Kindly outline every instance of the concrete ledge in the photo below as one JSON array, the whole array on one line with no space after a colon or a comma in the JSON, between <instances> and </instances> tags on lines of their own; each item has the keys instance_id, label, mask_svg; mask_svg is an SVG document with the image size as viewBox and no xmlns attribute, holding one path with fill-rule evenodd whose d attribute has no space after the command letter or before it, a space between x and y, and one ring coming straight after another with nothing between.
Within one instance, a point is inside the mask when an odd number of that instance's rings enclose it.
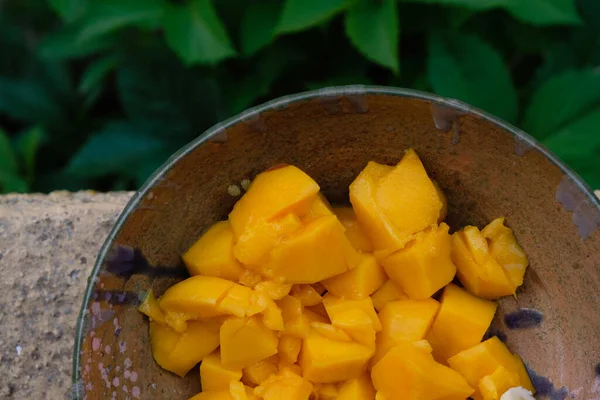
<instances>
[{"instance_id":1,"label":"concrete ledge","mask_svg":"<svg viewBox=\"0 0 600 400\"><path fill-rule=\"evenodd\" d=\"M100 247L132 193L109 193L81 192L73 194L66 192L56 192L49 195L12 195L0 196L0 399L65 399L71 388L72 354L76 321L87 281Z\"/></svg>"}]
</instances>

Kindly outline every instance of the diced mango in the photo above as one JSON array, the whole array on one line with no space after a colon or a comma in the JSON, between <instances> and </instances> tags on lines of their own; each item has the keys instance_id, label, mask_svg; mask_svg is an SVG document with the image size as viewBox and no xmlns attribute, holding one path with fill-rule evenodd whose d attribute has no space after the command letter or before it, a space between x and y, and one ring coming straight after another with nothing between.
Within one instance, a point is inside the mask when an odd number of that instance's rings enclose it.
<instances>
[{"instance_id":1,"label":"diced mango","mask_svg":"<svg viewBox=\"0 0 600 400\"><path fill-rule=\"evenodd\" d=\"M403 247L409 239L401 234L393 225L377 204L376 199L376 194L380 178L386 174L392 171L393 167L382 165L371 161L367 165L350 185L350 190L349 195L357 220L371 240L374 248L380 250L389 249L392 251Z\"/></svg>"},{"instance_id":2,"label":"diced mango","mask_svg":"<svg viewBox=\"0 0 600 400\"><path fill-rule=\"evenodd\" d=\"M172 364L169 357L181 337L181 334L175 331L168 326L160 324L152 320L150 320L149 329L150 342L153 356L156 362L163 368L172 372Z\"/></svg>"},{"instance_id":3,"label":"diced mango","mask_svg":"<svg viewBox=\"0 0 600 400\"><path fill-rule=\"evenodd\" d=\"M221 362L220 351L215 351L203 359L200 368L200 374L202 389L204 391L216 391L229 389L230 382L236 382L240 380L242 376L242 372L241 368L235 368L224 366Z\"/></svg>"},{"instance_id":4,"label":"diced mango","mask_svg":"<svg viewBox=\"0 0 600 400\"><path fill-rule=\"evenodd\" d=\"M305 378L297 374L290 369L285 368L277 374L271 376L255 388L254 392L261 398L265 400L308 400L309 397L312 391L312 384Z\"/></svg>"},{"instance_id":5,"label":"diced mango","mask_svg":"<svg viewBox=\"0 0 600 400\"><path fill-rule=\"evenodd\" d=\"M356 309L364 311L369 317L373 323L373 327L377 333L382 327L374 308L370 296L362 300L355 300L338 298L328 293L323 298L323 303L330 319L335 326L338 320L340 315L341 314L349 310L354 310Z\"/></svg>"},{"instance_id":6,"label":"diced mango","mask_svg":"<svg viewBox=\"0 0 600 400\"><path fill-rule=\"evenodd\" d=\"M368 361L373 354L373 349L352 341L337 341L326 337L312 330L304 340L300 356L299 362L305 377L312 382L321 383L330 383L342 381L358 377L366 371Z\"/></svg>"},{"instance_id":7,"label":"diced mango","mask_svg":"<svg viewBox=\"0 0 600 400\"><path fill-rule=\"evenodd\" d=\"M302 339L300 338L287 335L282 335L279 340L278 349L277 355L278 354L281 362L287 364L294 364L297 362L299 353L302 345Z\"/></svg>"},{"instance_id":8,"label":"diced mango","mask_svg":"<svg viewBox=\"0 0 600 400\"><path fill-rule=\"evenodd\" d=\"M477 400L480 398L484 400L499 400L503 393L510 389L510 388L519 386L519 380L517 375L506 370L504 367L500 366L491 374L480 379L478 386L480 397L475 394L472 396Z\"/></svg>"},{"instance_id":9,"label":"diced mango","mask_svg":"<svg viewBox=\"0 0 600 400\"><path fill-rule=\"evenodd\" d=\"M336 400L338 395L338 389L336 384L330 383L326 383L322 384L317 384L313 385L313 392L311 398L314 398L314 400Z\"/></svg>"},{"instance_id":10,"label":"diced mango","mask_svg":"<svg viewBox=\"0 0 600 400\"><path fill-rule=\"evenodd\" d=\"M217 303L217 309L220 313L233 315L239 317L243 317L247 315L251 304L254 293L251 288L234 283L226 292L222 298Z\"/></svg>"},{"instance_id":11,"label":"diced mango","mask_svg":"<svg viewBox=\"0 0 600 400\"><path fill-rule=\"evenodd\" d=\"M336 296L354 299L364 299L377 290L385 281L387 277L383 269L372 254L364 253L360 255L360 262L357 267L344 273L327 279L321 282L329 292Z\"/></svg>"},{"instance_id":12,"label":"diced mango","mask_svg":"<svg viewBox=\"0 0 600 400\"><path fill-rule=\"evenodd\" d=\"M362 344L373 347L375 344L376 333L374 327L372 319L364 310L358 309L353 309L337 313L334 326L344 331L355 341Z\"/></svg>"},{"instance_id":13,"label":"diced mango","mask_svg":"<svg viewBox=\"0 0 600 400\"><path fill-rule=\"evenodd\" d=\"M220 221L209 228L191 248L182 255L183 261L187 268L190 275L199 275L212 276L230 280L237 281L242 271L242 267L233 254L234 236L228 221Z\"/></svg>"},{"instance_id":14,"label":"diced mango","mask_svg":"<svg viewBox=\"0 0 600 400\"><path fill-rule=\"evenodd\" d=\"M264 267L264 272L267 276L283 278L286 283L314 283L345 272L355 267L358 263L356 251L352 248L345 236L342 228L335 216L327 216L308 223L301 232L294 236L282 241L270 252L270 260Z\"/></svg>"},{"instance_id":15,"label":"diced mango","mask_svg":"<svg viewBox=\"0 0 600 400\"><path fill-rule=\"evenodd\" d=\"M152 289L150 289L144 299L140 305L137 310L148 316L152 320L158 323L162 324L166 324L165 319L165 314L162 309L161 309L157 300L155 297Z\"/></svg>"},{"instance_id":16,"label":"diced mango","mask_svg":"<svg viewBox=\"0 0 600 400\"><path fill-rule=\"evenodd\" d=\"M235 283L221 278L197 275L178 283L166 290L159 300L159 305L163 310L183 313L189 316L189 319L200 319L221 315L224 313L217 309L217 303Z\"/></svg>"},{"instance_id":17,"label":"diced mango","mask_svg":"<svg viewBox=\"0 0 600 400\"><path fill-rule=\"evenodd\" d=\"M271 169L256 176L246 193L235 205L229 216L231 226L236 237L241 236L248 226L254 224L258 221L269 221L289 213L293 213L300 217L307 213L310 205L319 190L318 184L305 173L296 167L289 165L279 168Z\"/></svg>"},{"instance_id":18,"label":"diced mango","mask_svg":"<svg viewBox=\"0 0 600 400\"><path fill-rule=\"evenodd\" d=\"M277 333L267 328L256 316L248 318L242 318L232 317L224 322L220 331L221 359L223 364L229 367L244 368L252 365L261 360L277 353L278 341Z\"/></svg>"},{"instance_id":19,"label":"diced mango","mask_svg":"<svg viewBox=\"0 0 600 400\"><path fill-rule=\"evenodd\" d=\"M247 311L246 316L252 316L262 312L263 316L263 322L267 328L277 331L281 331L284 330L284 323L281 309L277 305L275 301L268 295L258 291L254 291L251 297L249 309Z\"/></svg>"},{"instance_id":20,"label":"diced mango","mask_svg":"<svg viewBox=\"0 0 600 400\"><path fill-rule=\"evenodd\" d=\"M321 303L314 306L310 306L305 308L305 314L312 320L318 320L321 322L326 322L326 323L330 322L330 320L326 310L322 302ZM315 319L314 315L311 317L309 316L313 314L314 314L316 314L325 320L318 319Z\"/></svg>"},{"instance_id":21,"label":"diced mango","mask_svg":"<svg viewBox=\"0 0 600 400\"><path fill-rule=\"evenodd\" d=\"M436 292L452 281L456 273L456 268L451 258L451 238L448 232L449 226L443 223L438 226L433 226L424 231L417 233L414 240L410 242L402 249L382 260L382 264L388 276L412 299L425 299L430 297Z\"/></svg>"},{"instance_id":22,"label":"diced mango","mask_svg":"<svg viewBox=\"0 0 600 400\"><path fill-rule=\"evenodd\" d=\"M242 381L246 384L251 386L255 386L259 385L268 378L272 375L278 373L278 368L279 356L273 356L262 360L250 366L243 369Z\"/></svg>"},{"instance_id":23,"label":"diced mango","mask_svg":"<svg viewBox=\"0 0 600 400\"><path fill-rule=\"evenodd\" d=\"M367 373L360 376L360 377L346 381L340 384L338 392L337 400L375 400L375 390L372 383L371 378Z\"/></svg>"},{"instance_id":24,"label":"diced mango","mask_svg":"<svg viewBox=\"0 0 600 400\"><path fill-rule=\"evenodd\" d=\"M239 278L239 283L247 287L253 288L259 283L262 281L262 277L258 272L245 268L244 268Z\"/></svg>"},{"instance_id":25,"label":"diced mango","mask_svg":"<svg viewBox=\"0 0 600 400\"><path fill-rule=\"evenodd\" d=\"M464 399L470 396L474 391L460 374L450 368L436 362L430 353L421 348L417 348L410 343L402 343L389 350L384 356L372 369L371 376L375 389L382 394L385 398L394 399L399 397L407 399Z\"/></svg>"},{"instance_id":26,"label":"diced mango","mask_svg":"<svg viewBox=\"0 0 600 400\"><path fill-rule=\"evenodd\" d=\"M301 338L306 337L310 328L308 319L304 316L301 301L297 298L289 295L276 302L278 306L281 310L284 324L284 333L288 335Z\"/></svg>"},{"instance_id":27,"label":"diced mango","mask_svg":"<svg viewBox=\"0 0 600 400\"><path fill-rule=\"evenodd\" d=\"M324 216L330 216L334 214L331 206L326 198L320 193L318 193L313 200L310 205L307 213L303 216L302 221L303 224L307 224L312 221Z\"/></svg>"},{"instance_id":28,"label":"diced mango","mask_svg":"<svg viewBox=\"0 0 600 400\"><path fill-rule=\"evenodd\" d=\"M313 331L316 332L322 336L334 341L345 342L352 342L352 337L347 333L343 330L339 328L327 323L317 322L311 322L310 326Z\"/></svg>"},{"instance_id":29,"label":"diced mango","mask_svg":"<svg viewBox=\"0 0 600 400\"><path fill-rule=\"evenodd\" d=\"M254 291L264 293L274 300L279 300L289 294L293 285L280 282L270 281L264 281L257 284L254 288Z\"/></svg>"},{"instance_id":30,"label":"diced mango","mask_svg":"<svg viewBox=\"0 0 600 400\"><path fill-rule=\"evenodd\" d=\"M345 233L347 238L355 249L364 252L372 252L374 249L371 240L357 220L354 210L350 207L335 207L333 210L339 220L346 229Z\"/></svg>"},{"instance_id":31,"label":"diced mango","mask_svg":"<svg viewBox=\"0 0 600 400\"><path fill-rule=\"evenodd\" d=\"M314 306L318 304L322 303L322 297L311 285L303 284L297 284L292 287L290 292L292 296L298 298L303 306L306 307Z\"/></svg>"},{"instance_id":32,"label":"diced mango","mask_svg":"<svg viewBox=\"0 0 600 400\"><path fill-rule=\"evenodd\" d=\"M477 388L481 379L486 376L494 373L498 367L504 367L506 371L516 376L519 384L514 386L521 386L535 393L535 390L520 358L513 356L504 343L495 336L487 340L461 352L448 359L448 363L452 368L460 373L464 376L471 386ZM475 395L481 395L478 391Z\"/></svg>"},{"instance_id":33,"label":"diced mango","mask_svg":"<svg viewBox=\"0 0 600 400\"><path fill-rule=\"evenodd\" d=\"M387 174L380 178L376 195L376 202L382 212L396 228L400 235L409 236L437 223L443 204L433 183L427 174L421 161L413 149L408 149L400 162Z\"/></svg>"},{"instance_id":34,"label":"diced mango","mask_svg":"<svg viewBox=\"0 0 600 400\"><path fill-rule=\"evenodd\" d=\"M438 195L439 199L442 204L442 208L440 209L439 216L437 222L439 224L441 224L445 219L447 215L448 209L447 198L445 194L439 185L436 181L432 181Z\"/></svg>"},{"instance_id":35,"label":"diced mango","mask_svg":"<svg viewBox=\"0 0 600 400\"><path fill-rule=\"evenodd\" d=\"M391 301L401 300L409 298L396 283L388 278L376 292L371 295L371 297L374 307L377 311L381 311L385 305Z\"/></svg>"},{"instance_id":36,"label":"diced mango","mask_svg":"<svg viewBox=\"0 0 600 400\"><path fill-rule=\"evenodd\" d=\"M497 308L497 303L477 298L458 286L451 284L445 288L441 298L441 304L437 315L426 337L433 348L433 354L438 361L445 364L450 357L479 343L488 329Z\"/></svg>"},{"instance_id":37,"label":"diced mango","mask_svg":"<svg viewBox=\"0 0 600 400\"><path fill-rule=\"evenodd\" d=\"M415 342L423 339L429 330L438 311L440 305L435 299L426 299L424 300L401 300L388 303L379 313L379 318L382 325L382 330L377 333L376 350L374 357L371 361L371 365L375 365L392 347L403 342Z\"/></svg>"}]
</instances>

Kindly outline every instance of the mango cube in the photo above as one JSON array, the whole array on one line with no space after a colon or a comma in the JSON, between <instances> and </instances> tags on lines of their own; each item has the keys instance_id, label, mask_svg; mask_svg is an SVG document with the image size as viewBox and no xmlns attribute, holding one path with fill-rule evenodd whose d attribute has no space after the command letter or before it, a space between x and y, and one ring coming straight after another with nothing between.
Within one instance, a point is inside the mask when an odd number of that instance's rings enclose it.
<instances>
[{"instance_id":1,"label":"mango cube","mask_svg":"<svg viewBox=\"0 0 600 400\"><path fill-rule=\"evenodd\" d=\"M287 364L294 364L297 362L300 351L302 344L302 339L300 338L286 335L280 336L278 347L278 354L281 362Z\"/></svg>"},{"instance_id":2,"label":"mango cube","mask_svg":"<svg viewBox=\"0 0 600 400\"><path fill-rule=\"evenodd\" d=\"M473 396L476 400L480 399L487 400L499 400L503 393L504 393L511 388L519 386L519 379L517 375L506 370L504 367L500 366L491 374L481 378L478 385L479 395L475 394Z\"/></svg>"},{"instance_id":3,"label":"mango cube","mask_svg":"<svg viewBox=\"0 0 600 400\"><path fill-rule=\"evenodd\" d=\"M151 347L154 360L163 368L172 372L175 367L170 359L170 355L181 337L181 334L170 328L169 326L163 325L151 320L149 326L149 334Z\"/></svg>"},{"instance_id":4,"label":"mango cube","mask_svg":"<svg viewBox=\"0 0 600 400\"><path fill-rule=\"evenodd\" d=\"M312 221L324 216L330 216L334 214L331 206L326 198L319 192L312 201L306 214L303 216L302 221L303 224L307 224Z\"/></svg>"},{"instance_id":5,"label":"mango cube","mask_svg":"<svg viewBox=\"0 0 600 400\"><path fill-rule=\"evenodd\" d=\"M183 261L191 275L199 275L212 276L230 280L237 281L242 271L242 267L233 254L234 236L228 221L220 221L209 228L191 248L182 255Z\"/></svg>"},{"instance_id":6,"label":"mango cube","mask_svg":"<svg viewBox=\"0 0 600 400\"><path fill-rule=\"evenodd\" d=\"M355 341L362 344L373 347L375 343L376 334L372 319L366 312L360 309L354 309L350 310L344 311L336 315L335 325L334 326L344 331Z\"/></svg>"},{"instance_id":7,"label":"mango cube","mask_svg":"<svg viewBox=\"0 0 600 400\"><path fill-rule=\"evenodd\" d=\"M220 332L221 358L222 364L229 367L242 368L250 366L263 359L276 354L279 340L277 334L273 331L269 329L255 316L254 317L244 318L232 317L225 321L221 327Z\"/></svg>"},{"instance_id":8,"label":"mango cube","mask_svg":"<svg viewBox=\"0 0 600 400\"><path fill-rule=\"evenodd\" d=\"M474 346L481 341L493 318L497 307L496 303L478 298L455 285L451 284L445 288L441 298L441 303L439 311L426 337L433 348L433 354L439 362L446 363L449 358L463 350Z\"/></svg>"},{"instance_id":9,"label":"mango cube","mask_svg":"<svg viewBox=\"0 0 600 400\"><path fill-rule=\"evenodd\" d=\"M157 300L155 297L152 289L150 289L140 305L137 310L148 316L152 320L157 322L161 324L166 324L165 318L165 314L162 309L161 309Z\"/></svg>"},{"instance_id":10,"label":"mango cube","mask_svg":"<svg viewBox=\"0 0 600 400\"><path fill-rule=\"evenodd\" d=\"M374 357L371 361L371 365L375 365L391 348L403 342L415 342L424 339L431 326L440 306L440 305L435 299L427 299L423 300L401 300L388 303L378 314L383 329L377 333L376 350Z\"/></svg>"},{"instance_id":11,"label":"mango cube","mask_svg":"<svg viewBox=\"0 0 600 400\"><path fill-rule=\"evenodd\" d=\"M371 297L374 307L377 311L381 311L385 305L391 301L401 300L409 298L396 283L388 278L376 292L371 295Z\"/></svg>"},{"instance_id":12,"label":"mango cube","mask_svg":"<svg viewBox=\"0 0 600 400\"><path fill-rule=\"evenodd\" d=\"M278 367L279 357L275 356L270 357L262 360L242 370L242 381L246 384L252 386L258 386L264 381L272 375L278 373Z\"/></svg>"},{"instance_id":13,"label":"mango cube","mask_svg":"<svg viewBox=\"0 0 600 400\"><path fill-rule=\"evenodd\" d=\"M308 307L317 305L322 303L322 297L311 285L301 284L292 286L290 294L300 300L303 307Z\"/></svg>"},{"instance_id":14,"label":"mango cube","mask_svg":"<svg viewBox=\"0 0 600 400\"><path fill-rule=\"evenodd\" d=\"M327 279L321 282L329 292L338 297L344 297L352 299L363 299L367 297L377 290L385 281L387 277L383 269L372 254L364 253L360 255L360 262L357 267L344 273Z\"/></svg>"},{"instance_id":15,"label":"mango cube","mask_svg":"<svg viewBox=\"0 0 600 400\"><path fill-rule=\"evenodd\" d=\"M312 384L306 379L289 369L284 368L277 374L271 376L255 388L254 392L261 398L265 400L280 400L284 399L289 400L308 400L309 397L312 391Z\"/></svg>"},{"instance_id":16,"label":"mango cube","mask_svg":"<svg viewBox=\"0 0 600 400\"><path fill-rule=\"evenodd\" d=\"M309 321L305 316L303 312L303 308L300 299L289 295L276 302L281 311L284 325L284 333L288 335L301 338L306 337L310 328Z\"/></svg>"},{"instance_id":17,"label":"mango cube","mask_svg":"<svg viewBox=\"0 0 600 400\"><path fill-rule=\"evenodd\" d=\"M316 400L336 400L338 395L338 389L336 384L330 383L323 384L317 384L313 385L313 392L311 398L314 398Z\"/></svg>"},{"instance_id":18,"label":"mango cube","mask_svg":"<svg viewBox=\"0 0 600 400\"><path fill-rule=\"evenodd\" d=\"M225 314L217 309L217 303L235 283L221 278L198 275L196 275L174 285L167 289L160 299L159 304L164 311L171 311L183 313L189 316L189 319L198 319L212 317Z\"/></svg>"},{"instance_id":19,"label":"mango cube","mask_svg":"<svg viewBox=\"0 0 600 400\"><path fill-rule=\"evenodd\" d=\"M374 248L371 240L363 228L358 222L354 210L350 207L337 207L332 210L346 229L345 233L352 246L357 250L363 252L373 252Z\"/></svg>"},{"instance_id":20,"label":"mango cube","mask_svg":"<svg viewBox=\"0 0 600 400\"><path fill-rule=\"evenodd\" d=\"M373 327L376 332L380 331L382 327L374 308L370 296L362 300L355 300L339 298L328 293L323 298L323 304L334 327L340 318L340 315L350 310L362 310L371 319Z\"/></svg>"},{"instance_id":21,"label":"mango cube","mask_svg":"<svg viewBox=\"0 0 600 400\"><path fill-rule=\"evenodd\" d=\"M474 391L460 374L450 368L436 362L430 353L421 347L417 347L410 343L402 343L390 349L373 368L371 372L371 377L375 388L384 398L393 399L399 397L409 399L467 399Z\"/></svg>"},{"instance_id":22,"label":"mango cube","mask_svg":"<svg viewBox=\"0 0 600 400\"><path fill-rule=\"evenodd\" d=\"M434 226L416 234L415 238L402 249L382 260L382 264L388 276L412 299L425 299L430 297L436 292L452 281L456 273L456 268L451 258L451 239L448 225L444 223L438 226Z\"/></svg>"},{"instance_id":23,"label":"mango cube","mask_svg":"<svg viewBox=\"0 0 600 400\"><path fill-rule=\"evenodd\" d=\"M356 378L365 372L367 367L367 363L373 354L373 349L358 343L351 341L339 341L328 338L312 330L304 340L300 356L299 363L301 367L305 378L316 383L331 383Z\"/></svg>"},{"instance_id":24,"label":"mango cube","mask_svg":"<svg viewBox=\"0 0 600 400\"><path fill-rule=\"evenodd\" d=\"M203 359L200 368L200 374L202 389L204 391L216 391L229 389L230 383L240 381L242 374L242 368L225 367L221 362L220 351L215 351Z\"/></svg>"},{"instance_id":25,"label":"mango cube","mask_svg":"<svg viewBox=\"0 0 600 400\"><path fill-rule=\"evenodd\" d=\"M375 400L375 390L372 383L371 378L368 374L364 374L359 377L354 379L348 380L340 384L338 394L337 400Z\"/></svg>"}]
</instances>

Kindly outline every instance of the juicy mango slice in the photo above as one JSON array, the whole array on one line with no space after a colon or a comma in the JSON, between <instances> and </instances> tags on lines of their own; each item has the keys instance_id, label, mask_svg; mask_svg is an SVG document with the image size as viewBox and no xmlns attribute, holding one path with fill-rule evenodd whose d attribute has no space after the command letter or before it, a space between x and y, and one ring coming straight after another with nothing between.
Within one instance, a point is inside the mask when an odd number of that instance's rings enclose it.
<instances>
[{"instance_id":1,"label":"juicy mango slice","mask_svg":"<svg viewBox=\"0 0 600 400\"><path fill-rule=\"evenodd\" d=\"M441 298L441 304L437 315L426 337L433 348L433 354L438 361L445 364L449 358L463 350L470 348L480 342L488 328L494 316L497 307L496 303L475 297L463 289L451 283L445 288Z\"/></svg>"},{"instance_id":2,"label":"juicy mango slice","mask_svg":"<svg viewBox=\"0 0 600 400\"><path fill-rule=\"evenodd\" d=\"M475 391L459 373L444 365L437 363L427 350L415 346L411 343L403 343L392 348L372 369L371 376L375 389L385 397L391 399L398 398L400 393L401 398L422 400L429 399L465 399Z\"/></svg>"},{"instance_id":3,"label":"juicy mango slice","mask_svg":"<svg viewBox=\"0 0 600 400\"><path fill-rule=\"evenodd\" d=\"M385 281L387 277L383 269L372 254L363 253L359 255L361 261L356 268L339 275L327 279L321 282L329 292L336 296L354 299L363 299L367 297L377 290Z\"/></svg>"},{"instance_id":4,"label":"juicy mango slice","mask_svg":"<svg viewBox=\"0 0 600 400\"><path fill-rule=\"evenodd\" d=\"M333 210L327 199L319 192L315 197L311 203L307 212L302 219L302 223L306 224L319 218L325 216L330 216L334 214Z\"/></svg>"},{"instance_id":5,"label":"juicy mango slice","mask_svg":"<svg viewBox=\"0 0 600 400\"><path fill-rule=\"evenodd\" d=\"M342 228L335 216L327 216L318 219L307 224L302 231L295 236L283 241L270 252L270 260L264 268L265 274L269 276L282 278L286 283L299 284L311 284L345 272L357 266L357 253L351 246L345 236Z\"/></svg>"},{"instance_id":6,"label":"juicy mango slice","mask_svg":"<svg viewBox=\"0 0 600 400\"><path fill-rule=\"evenodd\" d=\"M291 295L299 299L303 307L315 306L322 303L322 297L319 293L313 286L309 285L294 285L291 289Z\"/></svg>"},{"instance_id":7,"label":"juicy mango slice","mask_svg":"<svg viewBox=\"0 0 600 400\"><path fill-rule=\"evenodd\" d=\"M512 284L517 287L522 285L525 272L528 265L528 260L527 256L517 241L512 230L504 225L505 218L501 217L494 220L487 225L481 232L488 242L490 254L505 270Z\"/></svg>"},{"instance_id":8,"label":"juicy mango slice","mask_svg":"<svg viewBox=\"0 0 600 400\"><path fill-rule=\"evenodd\" d=\"M306 378L299 375L290 369L285 368L277 374L273 375L256 387L254 391L256 395L265 400L280 400L284 399L289 400L308 400L309 397L313 389L311 384Z\"/></svg>"},{"instance_id":9,"label":"juicy mango slice","mask_svg":"<svg viewBox=\"0 0 600 400\"><path fill-rule=\"evenodd\" d=\"M382 330L377 333L376 350L374 357L371 361L371 365L375 365L390 349L399 344L405 342L415 342L424 339L431 326L440 306L440 305L435 299L427 299L423 300L402 300L390 302L379 312L378 316L382 325Z\"/></svg>"},{"instance_id":10,"label":"juicy mango slice","mask_svg":"<svg viewBox=\"0 0 600 400\"><path fill-rule=\"evenodd\" d=\"M152 320L162 324L166 324L165 318L165 314L162 309L161 309L157 300L155 297L152 289L150 289L144 299L140 305L137 310L148 316Z\"/></svg>"},{"instance_id":11,"label":"juicy mango slice","mask_svg":"<svg viewBox=\"0 0 600 400\"><path fill-rule=\"evenodd\" d=\"M388 276L412 299L426 299L452 281L456 273L456 268L451 258L451 239L448 225L442 223L417 234L414 240L410 242L403 248L383 260L382 264Z\"/></svg>"},{"instance_id":12,"label":"juicy mango slice","mask_svg":"<svg viewBox=\"0 0 600 400\"><path fill-rule=\"evenodd\" d=\"M393 281L388 278L376 292L371 295L372 300L374 307L377 311L381 311L386 304L392 301L408 299L408 297L398 285Z\"/></svg>"},{"instance_id":13,"label":"juicy mango slice","mask_svg":"<svg viewBox=\"0 0 600 400\"><path fill-rule=\"evenodd\" d=\"M302 344L302 339L300 338L286 335L282 335L279 340L278 349L277 355L278 354L281 362L285 364L294 364L297 362L300 351Z\"/></svg>"},{"instance_id":14,"label":"juicy mango slice","mask_svg":"<svg viewBox=\"0 0 600 400\"><path fill-rule=\"evenodd\" d=\"M258 386L264 381L272 375L277 373L278 369L279 357L273 356L262 360L248 367L242 369L242 382L250 386Z\"/></svg>"},{"instance_id":15,"label":"juicy mango slice","mask_svg":"<svg viewBox=\"0 0 600 400\"><path fill-rule=\"evenodd\" d=\"M260 221L270 221L289 213L293 213L300 217L306 214L312 201L320 189L318 184L304 172L294 166L287 165L280 168L275 168L257 175L247 191L235 205L229 216L231 226L236 237L241 236L248 227Z\"/></svg>"},{"instance_id":16,"label":"juicy mango slice","mask_svg":"<svg viewBox=\"0 0 600 400\"><path fill-rule=\"evenodd\" d=\"M212 276L234 281L238 280L242 271L242 266L233 255L234 237L231 227L228 221L220 221L209 228L191 248L182 255L182 259L187 268L191 276L198 275Z\"/></svg>"},{"instance_id":17,"label":"juicy mango slice","mask_svg":"<svg viewBox=\"0 0 600 400\"><path fill-rule=\"evenodd\" d=\"M189 319L195 319L208 318L225 314L217 309L218 302L235 283L221 278L197 275L178 283L166 290L160 300L159 305L163 310L183 313L189 316Z\"/></svg>"},{"instance_id":18,"label":"juicy mango slice","mask_svg":"<svg viewBox=\"0 0 600 400\"><path fill-rule=\"evenodd\" d=\"M289 295L276 302L281 311L284 325L283 333L287 335L302 338L306 337L310 328L310 322L303 313L303 307L300 299Z\"/></svg>"},{"instance_id":19,"label":"juicy mango slice","mask_svg":"<svg viewBox=\"0 0 600 400\"><path fill-rule=\"evenodd\" d=\"M362 226L358 222L354 210L350 207L337 207L332 210L346 229L345 233L352 246L357 250L363 252L373 252L374 248L370 238L369 237Z\"/></svg>"},{"instance_id":20,"label":"juicy mango slice","mask_svg":"<svg viewBox=\"0 0 600 400\"><path fill-rule=\"evenodd\" d=\"M242 374L242 369L224 366L221 362L220 351L215 351L203 359L200 368L200 374L202 389L204 391L209 391L228 390L231 382L235 382L240 381Z\"/></svg>"},{"instance_id":21,"label":"juicy mango slice","mask_svg":"<svg viewBox=\"0 0 600 400\"><path fill-rule=\"evenodd\" d=\"M347 311L356 310L361 310L370 318L373 328L376 332L380 331L382 327L374 308L370 296L362 300L355 300L340 298L334 296L328 293L323 298L323 304L333 325L336 326L338 322Z\"/></svg>"},{"instance_id":22,"label":"juicy mango slice","mask_svg":"<svg viewBox=\"0 0 600 400\"><path fill-rule=\"evenodd\" d=\"M519 386L519 380L517 375L506 370L504 367L500 366L491 374L481 378L478 385L479 395L475 394L472 396L477 400L481 399L484 400L499 400L503 393L504 393L511 388Z\"/></svg>"},{"instance_id":23,"label":"juicy mango slice","mask_svg":"<svg viewBox=\"0 0 600 400\"><path fill-rule=\"evenodd\" d=\"M220 342L221 358L222 364L229 367L242 368L250 366L261 360L273 355L277 353L279 339L277 335L274 331L269 329L256 317L244 318L231 317L224 322L220 330Z\"/></svg>"},{"instance_id":24,"label":"juicy mango slice","mask_svg":"<svg viewBox=\"0 0 600 400\"><path fill-rule=\"evenodd\" d=\"M345 381L339 385L337 400L375 400L375 391L370 377L368 374L364 374L357 378Z\"/></svg>"}]
</instances>

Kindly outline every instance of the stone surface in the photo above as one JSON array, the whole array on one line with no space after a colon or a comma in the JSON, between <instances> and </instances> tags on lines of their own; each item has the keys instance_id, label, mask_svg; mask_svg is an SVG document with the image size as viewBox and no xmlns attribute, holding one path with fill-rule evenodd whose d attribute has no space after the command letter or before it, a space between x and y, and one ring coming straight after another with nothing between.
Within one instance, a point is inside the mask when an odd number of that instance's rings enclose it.
<instances>
[{"instance_id":1,"label":"stone surface","mask_svg":"<svg viewBox=\"0 0 600 400\"><path fill-rule=\"evenodd\" d=\"M0 195L0 399L66 399L71 389L72 356L75 327L86 284L100 247L105 239L119 214L130 197L131 193L100 194L93 192L74 193L56 192L49 195Z\"/></svg>"}]
</instances>

